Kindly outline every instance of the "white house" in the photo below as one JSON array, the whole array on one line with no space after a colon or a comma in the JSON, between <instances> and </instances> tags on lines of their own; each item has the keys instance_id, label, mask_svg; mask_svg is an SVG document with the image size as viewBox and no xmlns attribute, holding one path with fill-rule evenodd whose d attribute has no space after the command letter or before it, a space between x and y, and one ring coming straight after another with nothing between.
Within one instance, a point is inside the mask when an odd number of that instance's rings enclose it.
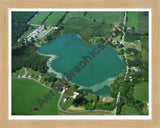
<instances>
[{"instance_id":1,"label":"white house","mask_svg":"<svg viewBox=\"0 0 160 128\"><path fill-rule=\"evenodd\" d=\"M73 98L75 99L78 94L79 96L79 93L78 92L74 92Z\"/></svg>"}]
</instances>

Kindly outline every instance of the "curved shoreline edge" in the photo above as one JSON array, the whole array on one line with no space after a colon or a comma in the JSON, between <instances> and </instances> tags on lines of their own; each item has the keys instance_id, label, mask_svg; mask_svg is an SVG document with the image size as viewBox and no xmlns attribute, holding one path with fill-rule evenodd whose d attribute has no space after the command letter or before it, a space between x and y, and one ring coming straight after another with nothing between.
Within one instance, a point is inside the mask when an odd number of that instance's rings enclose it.
<instances>
[{"instance_id":1,"label":"curved shoreline edge","mask_svg":"<svg viewBox=\"0 0 160 128\"><path fill-rule=\"evenodd\" d=\"M89 87L84 86L77 83L75 83L71 81L69 81L70 84L75 85L75 84L79 86L79 89L89 89L93 91L94 92L95 92L105 87L106 86L108 86L112 89L110 86L110 85L114 83L114 81L116 78L117 77L121 74L123 73L124 69L123 65L122 67L123 67L120 73L117 75L113 77L110 77L100 82ZM59 57L58 55L54 54L44 54L37 51L36 51L39 55L46 56L50 57L48 61L47 60L47 65L49 69L48 70L48 71L46 72L55 74L57 78L62 79L63 73L57 72L52 68L51 63ZM111 48L117 55L120 59L122 62L122 66L123 64L123 57L116 53L116 51ZM83 43L83 40L81 36L77 34L75 34L76 36L82 40ZM106 45L105 47L107 47ZM107 95L109 95L108 93Z\"/></svg>"}]
</instances>

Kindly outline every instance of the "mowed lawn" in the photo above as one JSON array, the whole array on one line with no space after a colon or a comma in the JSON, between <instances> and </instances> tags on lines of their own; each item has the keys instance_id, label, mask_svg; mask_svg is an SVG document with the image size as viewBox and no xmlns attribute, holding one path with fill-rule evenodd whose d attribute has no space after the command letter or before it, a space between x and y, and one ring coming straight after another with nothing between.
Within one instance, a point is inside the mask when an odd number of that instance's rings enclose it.
<instances>
[{"instance_id":1,"label":"mowed lawn","mask_svg":"<svg viewBox=\"0 0 160 128\"><path fill-rule=\"evenodd\" d=\"M39 12L39 14L35 17L33 19L30 23L31 24L41 24L44 19L48 16L50 12Z\"/></svg>"},{"instance_id":2,"label":"mowed lawn","mask_svg":"<svg viewBox=\"0 0 160 128\"><path fill-rule=\"evenodd\" d=\"M129 107L126 105L125 104L122 108L121 116L122 115L140 115L140 113L134 108Z\"/></svg>"},{"instance_id":3,"label":"mowed lawn","mask_svg":"<svg viewBox=\"0 0 160 128\"><path fill-rule=\"evenodd\" d=\"M144 101L147 102L148 100L149 93L148 86L148 82L144 82L140 84L137 84L134 88L134 90L133 95L136 100Z\"/></svg>"},{"instance_id":4,"label":"mowed lawn","mask_svg":"<svg viewBox=\"0 0 160 128\"><path fill-rule=\"evenodd\" d=\"M124 16L124 12L87 12L87 16L86 14L85 18L93 19L101 21L105 20L106 22L113 23L123 23Z\"/></svg>"},{"instance_id":5,"label":"mowed lawn","mask_svg":"<svg viewBox=\"0 0 160 128\"><path fill-rule=\"evenodd\" d=\"M138 27L138 12L128 12L127 17L128 15L127 26L128 27L134 27L136 30Z\"/></svg>"},{"instance_id":6,"label":"mowed lawn","mask_svg":"<svg viewBox=\"0 0 160 128\"><path fill-rule=\"evenodd\" d=\"M60 96L60 94L56 92L53 91L54 95L55 96L52 96L50 100L47 101L44 97L44 95L49 94L50 89L46 88L34 81L33 80L23 79L12 78L12 114L15 115L57 115L58 113L57 103ZM39 98L40 98L48 102L46 103L44 103L41 108L40 107L40 105L37 100ZM41 109L33 112L33 108L39 108Z\"/></svg>"},{"instance_id":7,"label":"mowed lawn","mask_svg":"<svg viewBox=\"0 0 160 128\"><path fill-rule=\"evenodd\" d=\"M46 25L56 25L57 23L60 19L65 13L66 12L53 12L48 18L45 22Z\"/></svg>"}]
</instances>

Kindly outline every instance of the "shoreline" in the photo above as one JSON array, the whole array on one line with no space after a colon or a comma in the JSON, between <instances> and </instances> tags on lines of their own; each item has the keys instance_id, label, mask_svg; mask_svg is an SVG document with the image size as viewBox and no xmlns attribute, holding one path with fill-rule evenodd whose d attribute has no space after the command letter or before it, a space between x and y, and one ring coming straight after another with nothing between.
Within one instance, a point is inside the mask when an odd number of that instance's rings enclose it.
<instances>
[{"instance_id":1,"label":"shoreline","mask_svg":"<svg viewBox=\"0 0 160 128\"><path fill-rule=\"evenodd\" d=\"M112 91L113 91L110 85L114 83L114 81L117 77L123 73L124 69L123 61L123 57L118 54L114 51L120 59L122 62L123 67L120 73L117 75L113 77L110 77L98 83L88 87L86 86L81 85L77 83L71 82L73 81L68 81L70 84L75 85L75 84L79 86L78 90L79 89L89 89L93 91L94 92L95 92L105 87L106 86L110 87ZM59 57L58 55L54 54L44 54L37 51L36 51L39 55L46 56L50 57L48 61L47 60L47 65L49 69L48 70L47 72L50 73L52 73L56 75L56 77L62 79L62 77L64 73L57 72L52 68L51 63ZM82 40L81 35L80 37L77 33L76 36ZM113 51L114 49L111 48ZM108 46L104 46L106 47ZM111 47L108 47L109 48Z\"/></svg>"}]
</instances>

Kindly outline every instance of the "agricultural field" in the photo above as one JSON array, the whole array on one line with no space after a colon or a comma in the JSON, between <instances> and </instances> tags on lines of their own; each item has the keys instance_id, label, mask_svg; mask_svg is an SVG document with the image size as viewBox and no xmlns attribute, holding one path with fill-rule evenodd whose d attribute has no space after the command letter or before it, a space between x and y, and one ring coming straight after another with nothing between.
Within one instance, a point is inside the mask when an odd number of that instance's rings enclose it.
<instances>
[{"instance_id":1,"label":"agricultural field","mask_svg":"<svg viewBox=\"0 0 160 128\"><path fill-rule=\"evenodd\" d=\"M84 17L90 19L94 19L98 21L104 21L108 23L123 23L124 13L125 12L87 12L86 16Z\"/></svg>"},{"instance_id":2,"label":"agricultural field","mask_svg":"<svg viewBox=\"0 0 160 128\"><path fill-rule=\"evenodd\" d=\"M66 12L53 12L48 18L45 22L45 25L56 25L57 23L60 19L65 13Z\"/></svg>"},{"instance_id":3,"label":"agricultural field","mask_svg":"<svg viewBox=\"0 0 160 128\"><path fill-rule=\"evenodd\" d=\"M138 12L138 29L139 33L148 33L149 29L148 23L149 25L149 17L148 12Z\"/></svg>"},{"instance_id":4,"label":"agricultural field","mask_svg":"<svg viewBox=\"0 0 160 128\"><path fill-rule=\"evenodd\" d=\"M147 36L146 37L142 37L141 39L142 45L141 44L142 50L142 57L143 65L144 67L142 72L145 79L146 80L150 79L147 77L149 77L148 73L149 75L149 42L148 44L149 40Z\"/></svg>"},{"instance_id":5,"label":"agricultural field","mask_svg":"<svg viewBox=\"0 0 160 128\"><path fill-rule=\"evenodd\" d=\"M37 100L39 98L40 98L46 101L44 97L44 95L49 94L49 89L44 87L36 82L32 80L24 79L22 79L12 78L12 115L57 115L58 113L57 103L60 96L60 94L54 91L53 90L54 96L52 96L50 100L48 100L46 104L45 102L41 108ZM36 111L34 111L34 107L35 108L39 109Z\"/></svg>"},{"instance_id":6,"label":"agricultural field","mask_svg":"<svg viewBox=\"0 0 160 128\"><path fill-rule=\"evenodd\" d=\"M123 105L125 106L122 106L122 110L121 115L140 115L140 113L134 108L128 107L127 105Z\"/></svg>"},{"instance_id":7,"label":"agricultural field","mask_svg":"<svg viewBox=\"0 0 160 128\"><path fill-rule=\"evenodd\" d=\"M148 82L143 82L143 83L135 85L133 95L136 100L138 100L148 102L148 96L149 98L148 94L149 96L148 90L149 92L148 87Z\"/></svg>"},{"instance_id":8,"label":"agricultural field","mask_svg":"<svg viewBox=\"0 0 160 128\"><path fill-rule=\"evenodd\" d=\"M83 18L84 16L84 12L69 12L64 19L62 23L66 23L67 21L72 20L76 18Z\"/></svg>"},{"instance_id":9,"label":"agricultural field","mask_svg":"<svg viewBox=\"0 0 160 128\"><path fill-rule=\"evenodd\" d=\"M136 31L139 26L138 25L138 12L128 12L127 17L128 15L127 26L128 27L130 27L131 29L133 26Z\"/></svg>"},{"instance_id":10,"label":"agricultural field","mask_svg":"<svg viewBox=\"0 0 160 128\"><path fill-rule=\"evenodd\" d=\"M38 15L31 20L30 24L41 24L50 13L51 12L40 12Z\"/></svg>"}]
</instances>

